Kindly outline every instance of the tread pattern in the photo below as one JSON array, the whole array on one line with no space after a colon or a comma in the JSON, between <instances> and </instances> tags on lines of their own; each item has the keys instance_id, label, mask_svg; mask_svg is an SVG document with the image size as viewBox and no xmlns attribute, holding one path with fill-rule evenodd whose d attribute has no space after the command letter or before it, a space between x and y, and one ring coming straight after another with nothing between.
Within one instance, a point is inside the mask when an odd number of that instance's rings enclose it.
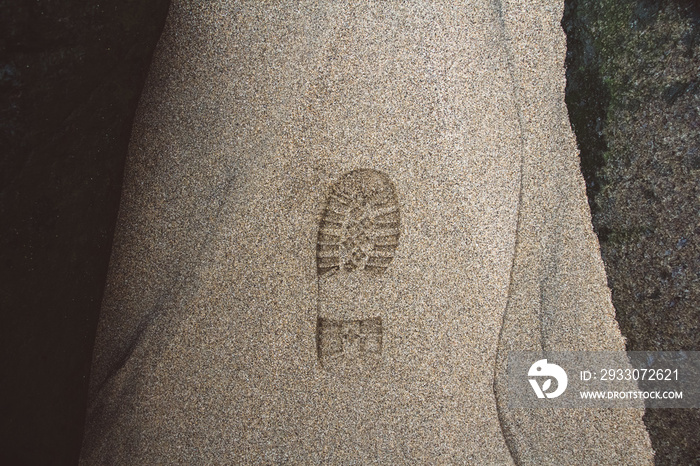
<instances>
[{"instance_id":1,"label":"tread pattern","mask_svg":"<svg viewBox=\"0 0 700 466\"><path fill-rule=\"evenodd\" d=\"M317 271L319 276L340 271L351 272L357 270L376 272L383 272L392 261L399 243L400 229L400 211L394 185L386 174L370 169L361 169L346 173L333 185L319 226L317 246Z\"/></svg>"},{"instance_id":2,"label":"tread pattern","mask_svg":"<svg viewBox=\"0 0 700 466\"><path fill-rule=\"evenodd\" d=\"M383 333L382 326L382 321L380 317L361 320L334 320L318 318L317 329L317 349L319 358L325 367L329 366L332 362L340 359L349 360L359 358L364 359L379 358L381 354Z\"/></svg>"}]
</instances>

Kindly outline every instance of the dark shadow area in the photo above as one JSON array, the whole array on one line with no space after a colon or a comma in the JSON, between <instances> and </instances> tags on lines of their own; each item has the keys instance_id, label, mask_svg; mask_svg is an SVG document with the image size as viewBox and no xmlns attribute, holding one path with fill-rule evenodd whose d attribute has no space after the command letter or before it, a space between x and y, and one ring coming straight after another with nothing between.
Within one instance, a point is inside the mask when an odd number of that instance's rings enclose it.
<instances>
[{"instance_id":1,"label":"dark shadow area","mask_svg":"<svg viewBox=\"0 0 700 466\"><path fill-rule=\"evenodd\" d=\"M169 1L111 0L100 2L73 2L0 0L0 235L0 327L1 361L0 464L76 464L82 439L88 376L96 324L107 270L131 125L150 59L165 19Z\"/></svg>"},{"instance_id":2,"label":"dark shadow area","mask_svg":"<svg viewBox=\"0 0 700 466\"><path fill-rule=\"evenodd\" d=\"M594 226L599 239L618 320L629 350L700 350L700 226L697 222L700 211L700 116L697 111L700 106L700 4L687 0L566 0L562 26L567 34L567 84L566 101L580 150L582 171L585 177ZM648 409L644 418L656 453L656 465L700 464L700 409Z\"/></svg>"},{"instance_id":3,"label":"dark shadow area","mask_svg":"<svg viewBox=\"0 0 700 466\"><path fill-rule=\"evenodd\" d=\"M562 25L567 36L566 71L567 82L565 99L569 113L570 121L579 145L582 171L586 182L586 190L592 212L596 207L593 200L600 190L598 175L599 168L604 165L603 155L607 148L603 129L605 125L607 109L610 103L610 94L603 82L588 18L578 7L579 1L565 1Z\"/></svg>"}]
</instances>

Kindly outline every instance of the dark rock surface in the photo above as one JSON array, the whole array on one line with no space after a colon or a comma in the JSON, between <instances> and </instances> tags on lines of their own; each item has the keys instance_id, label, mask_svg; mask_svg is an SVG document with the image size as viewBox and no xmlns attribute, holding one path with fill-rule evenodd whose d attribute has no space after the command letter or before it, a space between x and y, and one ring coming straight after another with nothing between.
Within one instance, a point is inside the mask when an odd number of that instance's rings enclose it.
<instances>
[{"instance_id":1,"label":"dark rock surface","mask_svg":"<svg viewBox=\"0 0 700 466\"><path fill-rule=\"evenodd\" d=\"M91 352L117 212L124 160L133 116L150 58L165 18L169 1L111 0L99 2L58 2L46 0L0 0L0 344L2 348L0 419L0 464L75 464L80 447Z\"/></svg>"},{"instance_id":2,"label":"dark rock surface","mask_svg":"<svg viewBox=\"0 0 700 466\"><path fill-rule=\"evenodd\" d=\"M700 7L692 1L616 0L568 0L563 25L568 35L568 75L567 104L580 147L583 171L586 178L594 225L598 235L619 322L629 350L700 350L700 114ZM700 464L700 410L648 410L645 419L660 464Z\"/></svg>"}]
</instances>

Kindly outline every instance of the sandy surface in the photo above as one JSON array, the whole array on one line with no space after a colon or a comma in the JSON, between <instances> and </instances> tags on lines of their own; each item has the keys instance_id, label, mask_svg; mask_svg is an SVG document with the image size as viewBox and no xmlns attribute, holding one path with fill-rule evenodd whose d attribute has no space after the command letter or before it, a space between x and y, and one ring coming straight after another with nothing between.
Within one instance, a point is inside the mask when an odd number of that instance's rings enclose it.
<instances>
[{"instance_id":1,"label":"sandy surface","mask_svg":"<svg viewBox=\"0 0 700 466\"><path fill-rule=\"evenodd\" d=\"M588 209L563 98L565 38L559 25L562 4L477 1L466 4L378 2L354 7L338 2L174 2L155 58L133 134L119 222L94 360L83 463L239 463L612 464L645 464L652 454L639 411L580 411L541 415L505 409L506 395L499 389L505 355L512 349L623 349ZM328 215L329 200L342 177L357 169L370 169L386 178L395 192L400 221L380 217L392 203L381 199L379 181L355 179L351 197ZM390 237L396 227L396 246L376 257L392 256L381 271L371 270L361 249ZM343 357L320 362L319 318L330 318L328 346ZM320 272L320 256L347 258L353 250L360 258L328 276ZM320 248L320 229L339 238ZM369 217L372 226L353 229Z\"/></svg>"}]
</instances>

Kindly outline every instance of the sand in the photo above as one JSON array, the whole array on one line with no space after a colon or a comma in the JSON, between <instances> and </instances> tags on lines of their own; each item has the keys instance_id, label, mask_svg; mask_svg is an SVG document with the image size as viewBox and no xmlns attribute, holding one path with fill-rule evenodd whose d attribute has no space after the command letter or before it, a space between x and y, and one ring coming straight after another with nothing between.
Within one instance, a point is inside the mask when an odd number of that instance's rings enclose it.
<instances>
[{"instance_id":1,"label":"sand","mask_svg":"<svg viewBox=\"0 0 700 466\"><path fill-rule=\"evenodd\" d=\"M135 122L109 278L96 343L82 463L497 464L651 464L653 453L638 410L580 410L552 413L508 409L503 384L505 358L510 350L624 349L589 213L564 100L565 38L560 26L561 2L373 2L349 5L344 2L190 2L174 0Z\"/></svg>"}]
</instances>

